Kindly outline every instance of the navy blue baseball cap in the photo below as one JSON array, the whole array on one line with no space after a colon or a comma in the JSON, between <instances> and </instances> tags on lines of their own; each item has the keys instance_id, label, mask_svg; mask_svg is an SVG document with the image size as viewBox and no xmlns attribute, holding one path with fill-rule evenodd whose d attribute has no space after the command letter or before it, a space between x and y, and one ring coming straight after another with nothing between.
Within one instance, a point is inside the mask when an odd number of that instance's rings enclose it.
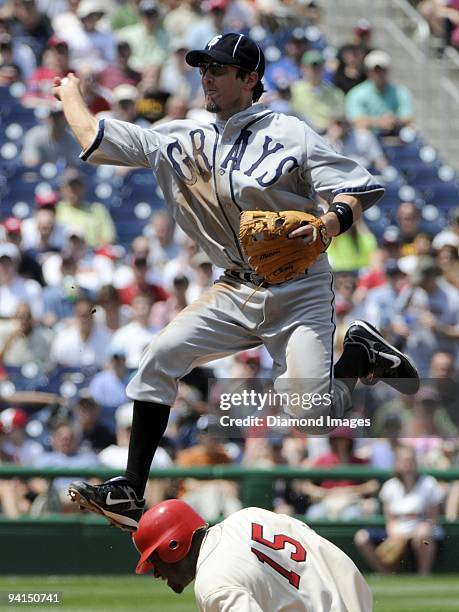
<instances>
[{"instance_id":1,"label":"navy blue baseball cap","mask_svg":"<svg viewBox=\"0 0 459 612\"><path fill-rule=\"evenodd\" d=\"M223 65L231 65L239 67L248 72L257 72L261 80L265 69L265 60L263 52L257 44L250 38L242 34L234 33L229 33L216 36L209 41L203 50L192 50L188 52L185 58L187 63L191 66L198 67L200 63L205 63L211 61L217 62Z\"/></svg>"}]
</instances>

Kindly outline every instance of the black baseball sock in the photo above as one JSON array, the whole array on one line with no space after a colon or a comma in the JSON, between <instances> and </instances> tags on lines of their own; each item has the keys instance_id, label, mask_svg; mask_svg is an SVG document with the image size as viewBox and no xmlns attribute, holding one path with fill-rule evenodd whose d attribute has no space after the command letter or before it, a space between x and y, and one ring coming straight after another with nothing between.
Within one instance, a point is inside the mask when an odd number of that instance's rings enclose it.
<instances>
[{"instance_id":1,"label":"black baseball sock","mask_svg":"<svg viewBox=\"0 0 459 612\"><path fill-rule=\"evenodd\" d=\"M364 347L357 344L346 344L340 358L334 367L334 377L341 380L347 385L351 392L354 390L358 378L367 376L369 370L368 355L366 350Z\"/></svg>"},{"instance_id":2,"label":"black baseball sock","mask_svg":"<svg viewBox=\"0 0 459 612\"><path fill-rule=\"evenodd\" d=\"M142 498L145 490L149 475L151 465L155 452L167 426L170 411L170 407L163 404L158 403L134 400L134 408L131 433L129 447L127 467L125 476L131 483L138 496Z\"/></svg>"}]
</instances>

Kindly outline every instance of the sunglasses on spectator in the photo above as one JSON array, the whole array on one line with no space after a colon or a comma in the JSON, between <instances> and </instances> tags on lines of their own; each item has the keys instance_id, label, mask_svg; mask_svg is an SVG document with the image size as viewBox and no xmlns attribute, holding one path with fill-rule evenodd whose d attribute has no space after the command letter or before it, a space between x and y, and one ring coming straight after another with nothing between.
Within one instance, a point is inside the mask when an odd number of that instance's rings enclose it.
<instances>
[{"instance_id":1,"label":"sunglasses on spectator","mask_svg":"<svg viewBox=\"0 0 459 612\"><path fill-rule=\"evenodd\" d=\"M199 71L201 76L205 76L208 71L210 75L216 77L221 76L227 73L227 69L229 65L224 65L214 62L212 63L201 63L198 65Z\"/></svg>"}]
</instances>

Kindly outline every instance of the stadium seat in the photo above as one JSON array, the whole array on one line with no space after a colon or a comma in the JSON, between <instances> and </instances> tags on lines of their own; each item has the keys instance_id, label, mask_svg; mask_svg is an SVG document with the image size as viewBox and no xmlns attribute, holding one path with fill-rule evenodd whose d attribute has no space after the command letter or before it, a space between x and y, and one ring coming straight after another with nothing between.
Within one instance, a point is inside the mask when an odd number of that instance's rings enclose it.
<instances>
[{"instance_id":1,"label":"stadium seat","mask_svg":"<svg viewBox=\"0 0 459 612\"><path fill-rule=\"evenodd\" d=\"M2 104L1 119L2 123L17 123L21 125L25 132L30 128L38 124L39 123L33 109L24 107L16 100L12 99L6 106Z\"/></svg>"},{"instance_id":2,"label":"stadium seat","mask_svg":"<svg viewBox=\"0 0 459 612\"><path fill-rule=\"evenodd\" d=\"M429 204L432 204L443 210L448 210L459 205L459 184L455 181L442 183L438 182L433 183L421 187L420 192L425 201Z\"/></svg>"},{"instance_id":3,"label":"stadium seat","mask_svg":"<svg viewBox=\"0 0 459 612\"><path fill-rule=\"evenodd\" d=\"M24 200L31 204L33 203L36 189L40 183L44 183L40 174L39 167L28 168L20 164L9 169L8 184L8 197L18 200Z\"/></svg>"},{"instance_id":4,"label":"stadium seat","mask_svg":"<svg viewBox=\"0 0 459 612\"><path fill-rule=\"evenodd\" d=\"M18 168L21 167L20 151L20 147L15 143L8 141L4 142L0 141L0 170L8 176Z\"/></svg>"},{"instance_id":5,"label":"stadium seat","mask_svg":"<svg viewBox=\"0 0 459 612\"><path fill-rule=\"evenodd\" d=\"M29 371L27 371L27 366L34 366L36 364L26 364L25 366L19 367L4 366L8 379L14 386L17 391L49 391L48 386L48 377L44 374L38 371L37 367L33 368L29 367Z\"/></svg>"},{"instance_id":6,"label":"stadium seat","mask_svg":"<svg viewBox=\"0 0 459 612\"><path fill-rule=\"evenodd\" d=\"M54 393L70 397L74 386L75 392L81 388L88 385L93 376L99 371L97 367L93 366L84 367L78 369L74 368L56 367L52 371L45 374L38 371L37 367L33 362L20 367L4 366L9 381L14 384L17 391L36 391ZM67 389L61 387L67 382Z\"/></svg>"},{"instance_id":7,"label":"stadium seat","mask_svg":"<svg viewBox=\"0 0 459 612\"><path fill-rule=\"evenodd\" d=\"M386 211L378 207L373 207L364 212L364 217L365 223L369 228L375 235L378 240L381 238L385 230L390 223L389 216Z\"/></svg>"},{"instance_id":8,"label":"stadium seat","mask_svg":"<svg viewBox=\"0 0 459 612\"><path fill-rule=\"evenodd\" d=\"M438 173L441 166L441 162L435 162L431 164L427 164L419 160L406 160L399 163L398 167L405 177L407 181L415 186L427 183L438 181Z\"/></svg>"},{"instance_id":9,"label":"stadium seat","mask_svg":"<svg viewBox=\"0 0 459 612\"><path fill-rule=\"evenodd\" d=\"M396 167L398 167L398 162L410 159L414 160L419 159L419 153L421 146L418 141L414 141L414 142L397 145L383 145L384 152L391 163Z\"/></svg>"}]
</instances>

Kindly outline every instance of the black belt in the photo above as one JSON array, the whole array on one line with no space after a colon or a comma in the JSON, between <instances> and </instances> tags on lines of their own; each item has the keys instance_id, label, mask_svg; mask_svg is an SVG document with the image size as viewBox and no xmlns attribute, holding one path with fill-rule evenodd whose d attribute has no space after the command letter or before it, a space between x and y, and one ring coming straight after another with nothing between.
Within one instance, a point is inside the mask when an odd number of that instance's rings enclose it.
<instances>
[{"instance_id":1,"label":"black belt","mask_svg":"<svg viewBox=\"0 0 459 612\"><path fill-rule=\"evenodd\" d=\"M236 280L241 281L252 284L258 286L262 284L265 286L271 285L268 283L261 277L254 272L246 271L226 270L225 273L229 276L236 279Z\"/></svg>"},{"instance_id":2,"label":"black belt","mask_svg":"<svg viewBox=\"0 0 459 612\"><path fill-rule=\"evenodd\" d=\"M250 283L256 286L263 284L263 286L270 286L273 284L268 282L254 272L246 271L226 270L225 274L239 281ZM304 273L306 275L309 273L307 268Z\"/></svg>"}]
</instances>

